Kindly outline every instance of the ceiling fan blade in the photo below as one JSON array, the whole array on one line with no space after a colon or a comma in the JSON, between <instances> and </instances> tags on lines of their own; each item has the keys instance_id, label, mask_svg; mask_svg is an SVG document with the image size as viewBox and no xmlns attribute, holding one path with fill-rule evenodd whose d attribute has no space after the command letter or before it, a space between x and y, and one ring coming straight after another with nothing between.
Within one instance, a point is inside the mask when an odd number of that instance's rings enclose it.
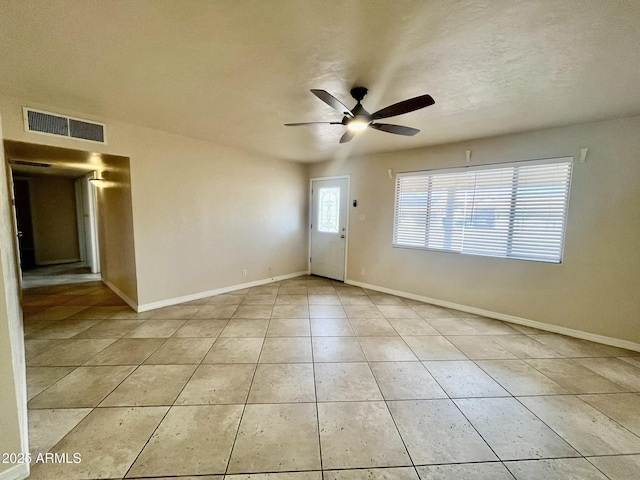
<instances>
[{"instance_id":1,"label":"ceiling fan blade","mask_svg":"<svg viewBox=\"0 0 640 480\"><path fill-rule=\"evenodd\" d=\"M351 131L352 130L347 130L343 135L341 138L339 143L345 143L350 141L355 136L355 132Z\"/></svg>"},{"instance_id":2,"label":"ceiling fan blade","mask_svg":"<svg viewBox=\"0 0 640 480\"><path fill-rule=\"evenodd\" d=\"M410 99L388 106L370 115L372 120L391 117L403 114L430 106L435 103L434 99L429 95L424 95Z\"/></svg>"},{"instance_id":3,"label":"ceiling fan blade","mask_svg":"<svg viewBox=\"0 0 640 480\"><path fill-rule=\"evenodd\" d=\"M414 128L398 125L382 123L374 123L369 125L372 128L386 132L395 134L408 136L412 136L420 132L420 130Z\"/></svg>"},{"instance_id":4,"label":"ceiling fan blade","mask_svg":"<svg viewBox=\"0 0 640 480\"><path fill-rule=\"evenodd\" d=\"M323 124L342 125L342 123L340 122L303 122L299 123L292 123L284 124L284 126L300 126L318 124Z\"/></svg>"},{"instance_id":5,"label":"ceiling fan blade","mask_svg":"<svg viewBox=\"0 0 640 480\"><path fill-rule=\"evenodd\" d=\"M352 112L343 104L337 99L333 96L324 90L318 89L311 89L311 92L342 115L353 116Z\"/></svg>"}]
</instances>

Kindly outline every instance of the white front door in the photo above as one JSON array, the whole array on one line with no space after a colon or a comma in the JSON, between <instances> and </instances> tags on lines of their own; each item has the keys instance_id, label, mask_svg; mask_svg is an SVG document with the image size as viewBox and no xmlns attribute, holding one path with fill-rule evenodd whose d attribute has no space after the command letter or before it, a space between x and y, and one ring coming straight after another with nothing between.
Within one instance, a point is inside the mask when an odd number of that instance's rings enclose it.
<instances>
[{"instance_id":1,"label":"white front door","mask_svg":"<svg viewBox=\"0 0 640 480\"><path fill-rule=\"evenodd\" d=\"M311 203L311 239L310 270L311 274L325 277L341 281L345 280L345 262L348 192L348 178L339 178L338 179L312 180Z\"/></svg>"}]
</instances>

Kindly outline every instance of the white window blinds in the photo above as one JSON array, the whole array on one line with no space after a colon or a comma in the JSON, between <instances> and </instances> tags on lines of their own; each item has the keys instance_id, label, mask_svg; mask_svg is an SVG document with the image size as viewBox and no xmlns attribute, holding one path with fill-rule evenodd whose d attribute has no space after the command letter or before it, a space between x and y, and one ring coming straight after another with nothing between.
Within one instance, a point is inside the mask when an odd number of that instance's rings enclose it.
<instances>
[{"instance_id":1,"label":"white window blinds","mask_svg":"<svg viewBox=\"0 0 640 480\"><path fill-rule=\"evenodd\" d=\"M561 259L568 203L572 157L494 165L405 173L398 174L396 180L395 213L393 239L393 246L559 263Z\"/></svg>"}]
</instances>

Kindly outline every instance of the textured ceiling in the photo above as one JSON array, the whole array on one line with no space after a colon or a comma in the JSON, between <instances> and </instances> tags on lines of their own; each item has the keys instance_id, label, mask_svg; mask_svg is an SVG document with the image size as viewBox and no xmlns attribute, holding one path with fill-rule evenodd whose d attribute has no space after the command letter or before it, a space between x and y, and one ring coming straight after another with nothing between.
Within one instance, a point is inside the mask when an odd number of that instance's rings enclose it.
<instances>
[{"instance_id":1,"label":"textured ceiling","mask_svg":"<svg viewBox=\"0 0 640 480\"><path fill-rule=\"evenodd\" d=\"M399 150L461 140L640 114L640 2L632 0L494 1L265 0L221 1L45 1L2 0L0 15L0 92L77 112L147 126L289 160L313 161L372 152ZM423 130L414 137L403 137L372 130L365 131L348 144L338 145L343 126L284 127L282 123L340 119L340 115L308 92L312 88L326 89L351 108L350 88L359 84L370 89L363 103L369 111L429 92L437 102L431 107L388 120Z\"/></svg>"}]
</instances>

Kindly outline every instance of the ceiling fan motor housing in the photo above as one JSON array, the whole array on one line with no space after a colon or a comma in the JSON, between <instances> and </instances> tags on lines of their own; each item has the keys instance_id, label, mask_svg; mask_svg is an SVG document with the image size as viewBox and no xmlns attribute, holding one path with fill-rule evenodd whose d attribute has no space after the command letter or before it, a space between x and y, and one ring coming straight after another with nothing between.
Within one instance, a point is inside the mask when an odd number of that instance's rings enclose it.
<instances>
[{"instance_id":1,"label":"ceiling fan motor housing","mask_svg":"<svg viewBox=\"0 0 640 480\"><path fill-rule=\"evenodd\" d=\"M353 87L350 92L352 96L358 103L350 110L354 116L350 118L345 117L346 121L345 125L352 122L369 124L371 121L371 115L364 108L360 103L362 99L367 95L368 89L364 87Z\"/></svg>"},{"instance_id":2,"label":"ceiling fan motor housing","mask_svg":"<svg viewBox=\"0 0 640 480\"><path fill-rule=\"evenodd\" d=\"M368 92L368 89L364 87L355 87L350 90L350 92L351 96L359 102L365 97Z\"/></svg>"}]
</instances>

